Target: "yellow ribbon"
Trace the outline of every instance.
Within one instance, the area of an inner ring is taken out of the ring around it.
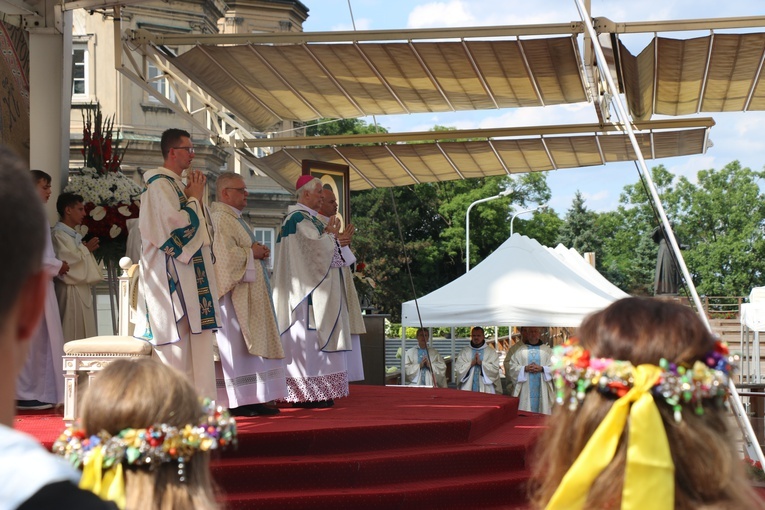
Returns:
[[[634,385],[630,391],[615,402],[564,477],[546,507],[547,510],[569,509],[574,510],[583,509],[593,482],[613,459],[628,417],[630,421],[625,474],[623,486],[621,509],[626,510],[650,509],[655,510],[674,510],[674,467],[663,422],[650,390],[657,382],[663,370],[653,365],[639,365],[633,372]]]
[[[94,448],[83,468],[83,473],[79,485],[80,488],[93,492],[102,499],[115,502],[121,510],[125,509],[126,503],[123,470],[121,463],[116,463],[104,473],[103,470],[103,450],[101,445]]]

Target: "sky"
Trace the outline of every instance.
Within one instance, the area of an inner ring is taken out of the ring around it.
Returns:
[[[301,0],[309,10],[309,16],[303,27],[305,32],[350,30],[364,30],[559,23],[580,20],[575,0],[445,0],[441,1],[413,0]],[[765,138],[762,134],[765,123],[765,112],[701,113],[701,117],[713,117],[716,122],[709,135],[713,145],[702,155],[646,161],[648,168],[661,164],[676,175],[683,175],[695,183],[697,171],[704,169],[720,169],[735,159],[753,170],[762,170],[765,165]],[[466,129],[586,123],[597,123],[597,118],[592,103],[563,106],[385,116],[376,116],[377,123],[392,132],[426,131],[437,125]],[[765,16],[765,0],[645,0],[638,2],[619,0],[591,0],[591,14],[595,17],[606,17],[615,22],[758,16]],[[608,211],[617,208],[620,193],[625,185],[636,183],[639,177],[635,164],[630,162],[548,172],[547,181],[553,196],[547,204],[562,217],[570,206],[576,192],[580,190],[586,201],[585,206],[596,211]],[[645,35],[629,35],[620,37],[634,55],[641,51],[651,38]],[[685,32],[661,36],[683,38],[704,36],[709,32]]]

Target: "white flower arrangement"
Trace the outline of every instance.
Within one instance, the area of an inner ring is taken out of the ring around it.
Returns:
[[[85,203],[90,202],[100,206],[107,205],[130,204],[143,192],[141,187],[120,171],[109,172],[105,174],[99,174],[94,168],[84,168],[81,175],[71,175],[66,190],[82,196]],[[130,215],[120,211],[125,217]],[[96,212],[93,217],[97,220],[104,218],[96,218]]]

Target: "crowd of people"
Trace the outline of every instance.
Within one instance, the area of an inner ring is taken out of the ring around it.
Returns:
[[[96,282],[95,240],[82,239],[75,229],[84,216],[81,197],[63,193],[56,202],[60,220],[50,236],[41,204],[50,198],[50,175],[26,170],[15,156],[0,146],[0,209],[17,220],[0,224],[0,236],[13,241],[0,254],[0,265],[11,270],[0,272],[0,468],[7,482],[0,489],[0,499],[10,508],[216,508],[209,466],[210,451],[236,442],[236,423],[228,412],[211,401],[229,405],[234,415],[271,415],[279,412],[269,401],[290,401],[294,406],[327,408],[349,393],[349,381],[363,378],[358,336],[365,331],[348,273],[355,259],[350,249],[353,226],[340,230],[336,199],[319,179],[303,175],[296,183],[297,203],[288,210],[277,239],[273,280],[264,262],[273,254],[256,241],[242,215],[248,191],[241,177],[231,172],[218,176],[216,201],[209,209],[204,205],[205,175],[189,169],[195,153],[188,132],[172,129],[162,134],[163,167],[146,173],[147,189],[142,198],[139,311],[135,334],[153,344],[157,359],[112,362],[83,395],[79,426],[65,431],[53,449],[67,460],[47,454],[36,441],[12,429],[14,406],[61,402],[60,358],[65,340],[94,334],[89,286]],[[553,348],[542,341],[542,328],[521,328],[521,339],[507,352],[503,365],[480,327],[471,328],[470,342],[453,361],[457,386],[466,391],[501,393],[500,375],[503,369],[521,409],[552,415],[532,457],[531,504],[535,508],[763,508],[763,503],[749,485],[732,438],[726,403],[728,378],[733,368],[726,351],[688,307],[646,298],[626,298],[585,319],[575,339]],[[428,342],[428,329],[417,330],[418,346],[406,351],[405,383],[429,387],[446,387],[446,362]]]
[[[543,327],[520,327],[521,338],[505,352],[502,363],[498,351],[486,341],[484,328],[477,326],[470,329],[470,343],[459,352],[453,364],[457,389],[492,394],[506,394],[519,398],[519,409],[536,413],[551,414],[553,399],[552,351],[550,346],[542,340]],[[447,365],[442,355],[433,347],[428,345],[429,331],[425,328],[418,328],[417,335],[418,347],[409,348],[405,355],[405,385],[447,388]],[[502,383],[503,373],[506,383]]]
[[[233,415],[248,416],[279,414],[278,408],[268,403],[276,400],[290,402],[296,407],[332,407],[334,400],[348,395],[350,380],[364,379],[358,335],[364,332],[363,320],[347,267],[356,262],[350,248],[354,230],[350,224],[341,232],[334,195],[316,178],[304,174],[296,181],[296,204],[290,207],[277,237],[275,254],[257,241],[241,213],[247,205],[248,191],[241,175],[223,172],[216,181],[216,202],[208,209],[204,204],[206,177],[202,172],[190,169],[195,153],[189,132],[172,128],[164,132],[161,141],[164,165],[143,175],[148,187],[142,196],[139,223],[142,242],[136,335],[152,343],[159,359],[189,376],[200,394],[230,406]],[[266,261],[270,257],[274,258],[273,278],[269,278]]]

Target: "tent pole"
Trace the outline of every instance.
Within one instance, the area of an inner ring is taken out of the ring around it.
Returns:
[[[594,27],[590,13],[585,7],[584,0],[574,0],[576,4],[585,29],[591,39],[598,66],[612,95],[612,103],[616,108],[620,122],[627,133],[638,160],[639,165],[653,201],[665,230],[669,234],[668,239],[684,277],[698,314],[708,330],[712,332],[711,326],[707,317],[694,284],[689,273],[672,228],[667,217],[650,172],[647,167],[640,147],[635,137],[627,110],[612,77]],[[729,378],[728,384],[733,406],[732,410],[744,436],[746,449],[749,457],[763,463],[765,458],[732,379]]]
[[[401,360],[400,373],[400,385],[405,386],[406,384],[406,374],[405,370],[406,356],[406,328],[402,320],[401,329],[401,355],[400,362]]]

